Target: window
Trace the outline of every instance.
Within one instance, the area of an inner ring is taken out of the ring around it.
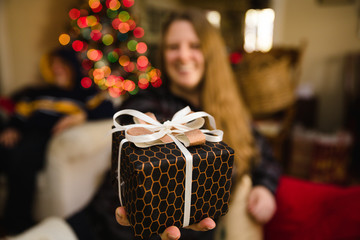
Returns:
[[[259,10],[251,9],[246,12],[245,19],[245,29],[244,36],[245,34],[244,44],[244,48],[246,52],[250,52],[257,51],[265,52],[269,51],[272,47],[273,41],[273,33],[275,14],[273,10],[268,8],[269,9],[263,9]]]
[[[207,18],[209,22],[213,25],[218,28],[220,27],[221,17],[220,13],[217,11],[208,11],[206,15]]]

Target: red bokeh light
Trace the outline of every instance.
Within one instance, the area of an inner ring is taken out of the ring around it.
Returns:
[[[140,80],[139,78],[138,84],[139,88],[144,89],[146,89],[149,85],[149,81],[145,78],[141,78]]]
[[[142,38],[144,35],[144,29],[140,27],[136,27],[133,32],[134,36],[137,38]]]
[[[88,27],[87,22],[87,18],[85,17],[81,17],[77,20],[77,24],[80,28],[84,28]]]
[[[161,86],[162,82],[161,78],[157,78],[155,81],[151,81],[152,86],[156,88]]]
[[[128,8],[132,6],[134,4],[134,0],[124,0],[122,1],[124,6]]]
[[[147,47],[146,43],[142,42],[139,42],[136,47],[137,52],[141,54],[145,53],[147,51]]]
[[[84,43],[83,42],[79,40],[75,40],[72,44],[72,48],[76,51],[78,52],[82,50],[84,46]]]
[[[83,79],[82,77],[81,83],[82,87],[86,88],[90,88],[92,84],[92,80],[88,77],[84,77]]]
[[[137,63],[138,65],[143,68],[146,67],[147,67],[147,66],[149,62],[147,57],[145,56],[140,56],[139,58],[138,56]]]
[[[91,30],[90,36],[92,40],[97,41],[100,39],[101,39],[102,35],[102,33],[98,30],[93,30],[92,32]]]
[[[93,63],[92,61],[88,59],[84,59],[82,62],[82,66],[85,70],[89,70],[93,67]]]
[[[70,19],[75,20],[80,17],[80,10],[79,10],[75,8],[74,8],[69,11],[69,15]]]

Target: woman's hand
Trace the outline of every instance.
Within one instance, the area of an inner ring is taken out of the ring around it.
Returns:
[[[207,231],[215,228],[216,224],[211,218],[205,218],[198,223],[190,225],[187,228],[197,231]],[[173,226],[171,226],[165,229],[165,230],[160,236],[162,240],[176,240],[180,238],[180,231],[177,227]],[[128,220],[126,215],[126,211],[124,207],[118,207],[116,210],[116,219],[119,224],[125,226],[130,226],[130,224]]]
[[[0,135],[0,144],[1,144],[6,147],[11,148],[15,146],[17,144],[21,137],[21,134],[17,129],[13,128],[6,128]]]
[[[262,186],[255,186],[250,192],[248,200],[248,210],[253,217],[254,217],[256,221],[263,224],[268,222],[273,216],[275,214],[276,208],[276,203],[274,195],[266,188]]]
[[[85,113],[83,112],[80,113],[66,116],[60,119],[55,125],[52,130],[52,132],[54,135],[58,134],[68,128],[77,125],[79,125],[85,122],[87,117]]]

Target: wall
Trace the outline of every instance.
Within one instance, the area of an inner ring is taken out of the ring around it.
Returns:
[[[55,1],[43,0],[0,0],[0,81],[0,90],[1,95],[7,95],[19,88],[25,85],[39,81],[39,62],[41,55],[53,47],[58,45],[58,37],[62,31],[65,31],[67,21],[67,12],[70,7],[76,6],[76,1],[70,0]]]
[[[343,110],[342,72],[344,56],[351,52],[360,52],[360,36],[356,35],[359,22],[359,1],[350,4],[336,5],[319,5],[316,0],[273,0],[272,5],[276,14],[274,34],[274,45],[286,45],[297,46],[303,41],[307,41],[307,46],[305,51],[302,68],[302,73],[300,83],[312,86],[319,98],[318,129],[325,131],[334,131],[341,127]]]

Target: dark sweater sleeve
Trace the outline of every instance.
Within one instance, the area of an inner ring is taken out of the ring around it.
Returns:
[[[264,186],[270,190],[274,194],[275,194],[279,181],[282,172],[280,164],[278,163],[273,154],[273,152],[270,146],[262,135],[253,128],[253,134],[255,138],[256,144],[259,150],[259,160],[254,162],[251,172],[253,184],[255,186],[260,185]]]

